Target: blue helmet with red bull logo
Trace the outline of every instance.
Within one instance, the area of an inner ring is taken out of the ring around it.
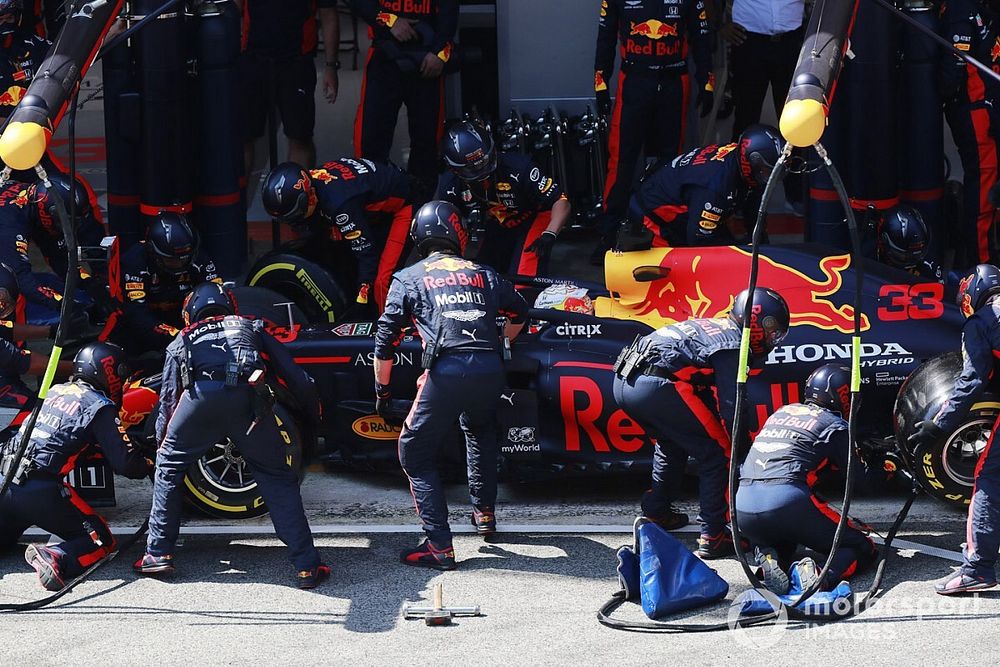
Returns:
[[[124,384],[131,374],[125,351],[117,345],[105,342],[93,342],[82,347],[74,357],[70,379],[74,381],[82,380],[104,394],[116,404],[121,404]]]
[[[965,317],[969,318],[980,308],[986,304],[990,297],[1000,293],[1000,269],[990,264],[979,264],[965,277],[960,280],[956,302]]]
[[[498,156],[493,138],[485,128],[468,121],[461,121],[450,128],[444,140],[443,152],[447,166],[464,182],[478,182],[488,178],[496,171]]]
[[[71,196],[74,211],[78,219],[91,215],[91,205],[88,193],[82,181],[78,177],[71,187],[69,175],[58,172],[48,174],[48,179],[51,185],[47,186],[44,181],[39,180],[34,185],[34,191],[32,199],[33,206],[29,210],[35,221],[42,224],[59,224],[56,215],[54,196],[58,196],[62,201],[68,215],[70,211]]]
[[[274,167],[266,176],[263,182],[261,195],[264,208],[271,216],[282,222],[293,223],[302,221],[307,217],[315,201],[315,196],[309,172],[295,162],[285,162]]]
[[[156,272],[162,275],[180,275],[188,271],[198,251],[199,245],[198,235],[183,214],[169,211],[161,211],[149,227],[146,242],[147,253],[149,260]]]
[[[752,187],[762,187],[766,184],[777,161],[782,151],[784,143],[777,129],[768,125],[752,125],[743,131],[739,140],[739,153],[740,169],[746,183]]]
[[[879,237],[878,249],[879,259],[891,266],[904,269],[911,269],[919,264],[926,254],[929,242],[929,232],[920,212],[909,206],[901,205],[885,217]]]
[[[846,418],[850,411],[850,388],[851,374],[850,369],[842,365],[831,363],[819,367],[813,371],[807,379],[804,391],[804,402],[814,404],[837,413]]]
[[[449,250],[460,256],[464,253],[468,237],[461,214],[453,204],[443,201],[432,201],[423,205],[416,213],[411,223],[410,234],[421,256],[426,257],[435,251]]]
[[[749,322],[751,352],[755,355],[766,355],[786,336],[790,323],[790,314],[787,304],[781,295],[769,288],[758,287],[754,290]],[[736,297],[729,317],[742,327],[746,325],[743,320],[748,298],[750,294],[749,290],[743,290]]]

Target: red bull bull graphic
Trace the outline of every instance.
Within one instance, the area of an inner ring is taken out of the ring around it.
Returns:
[[[677,37],[679,33],[675,24],[669,23],[665,23],[655,19],[651,19],[640,23],[630,22],[630,34],[644,36],[649,38],[658,40],[664,37],[669,36]]]
[[[16,106],[24,96],[26,89],[20,86],[12,85],[7,88],[3,93],[0,93],[0,106]]]
[[[314,180],[327,184],[338,178],[325,169],[315,169],[310,171],[310,177]]]
[[[669,248],[644,251],[641,258],[631,258],[627,274],[613,269],[608,272],[608,285],[610,290],[621,295],[617,302],[625,309],[614,317],[635,317],[657,326],[695,317],[715,317],[727,315],[737,294],[745,288],[750,268],[750,251],[734,246],[712,248]],[[791,326],[808,326],[845,333],[854,332],[854,307],[848,303],[854,298],[852,292],[844,288],[844,275],[850,266],[850,255],[837,255],[820,258],[814,266],[797,268],[763,254],[760,259],[758,284],[776,290],[786,299],[791,315]],[[664,277],[647,283],[636,283],[630,271],[637,260],[661,267]],[[871,327],[868,315],[862,314],[861,327],[863,332]],[[634,287],[617,284],[622,280],[633,283]]]
[[[629,36],[625,41],[624,47],[627,54],[653,56],[671,56],[679,54],[681,46],[680,34],[677,24],[673,22],[668,23],[653,19],[637,23],[630,21]]]

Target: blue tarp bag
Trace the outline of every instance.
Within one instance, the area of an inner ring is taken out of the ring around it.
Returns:
[[[843,617],[849,615],[853,610],[854,596],[848,581],[842,581],[831,591],[817,592],[795,607],[796,610],[811,616]],[[763,615],[777,611],[778,605],[769,601],[756,590],[749,590],[740,595],[733,603],[733,607],[739,608],[739,615],[742,617]],[[782,604],[790,606],[804,592],[794,562],[791,569],[789,593],[775,596]]]
[[[624,547],[618,551],[618,575],[627,600],[640,601],[646,616],[653,620],[716,602],[727,595],[729,588],[727,582],[686,548],[682,543],[657,525],[640,517],[634,524],[635,544],[634,548]]]

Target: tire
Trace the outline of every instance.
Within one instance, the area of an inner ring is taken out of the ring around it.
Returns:
[[[286,252],[279,252],[262,257],[249,273],[247,283],[251,286],[267,288],[294,302],[303,312],[309,323],[328,323],[336,321],[347,309],[347,298],[343,289],[334,276],[319,264],[295,254]]]
[[[234,446],[229,440],[216,444],[207,455],[195,463],[188,471],[183,480],[185,498],[192,507],[210,517],[239,520],[262,516],[268,512],[252,474]],[[287,409],[280,405],[275,405],[275,415],[280,423],[279,428],[285,437],[286,447],[286,458],[296,473],[301,484],[305,471],[305,444],[301,429]]]
[[[297,304],[286,305],[290,298],[272,290],[260,287],[238,286],[232,290],[237,303],[237,307],[241,315],[264,320],[268,326],[288,327],[290,317],[293,324],[304,324],[308,322],[306,315]]]
[[[919,422],[932,417],[941,407],[961,372],[962,364],[961,355],[956,352],[939,356],[920,366],[904,383],[897,398],[894,419],[898,446],[920,486],[931,496],[957,507],[965,507],[970,503],[976,466],[1000,413],[1000,396],[990,391],[974,405],[956,429],[935,442],[912,448],[908,445],[908,439],[915,431]]]

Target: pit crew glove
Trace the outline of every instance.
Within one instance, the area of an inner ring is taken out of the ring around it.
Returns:
[[[540,236],[526,248],[526,251],[543,257],[548,256],[552,246],[555,242],[557,238],[557,234],[547,230],[542,232]]]
[[[707,117],[713,108],[714,100],[714,90],[710,89],[710,84],[706,84],[706,86],[699,91],[697,98],[697,105],[699,109],[699,116],[703,118]]]
[[[392,394],[388,385],[383,385],[376,382],[375,388],[376,398],[376,412],[386,423],[396,426],[400,425],[402,421],[398,414],[393,411],[392,406]]]
[[[944,434],[941,428],[932,420],[924,420],[916,424],[916,431],[909,437],[907,441],[911,448],[932,444],[942,438]]]

